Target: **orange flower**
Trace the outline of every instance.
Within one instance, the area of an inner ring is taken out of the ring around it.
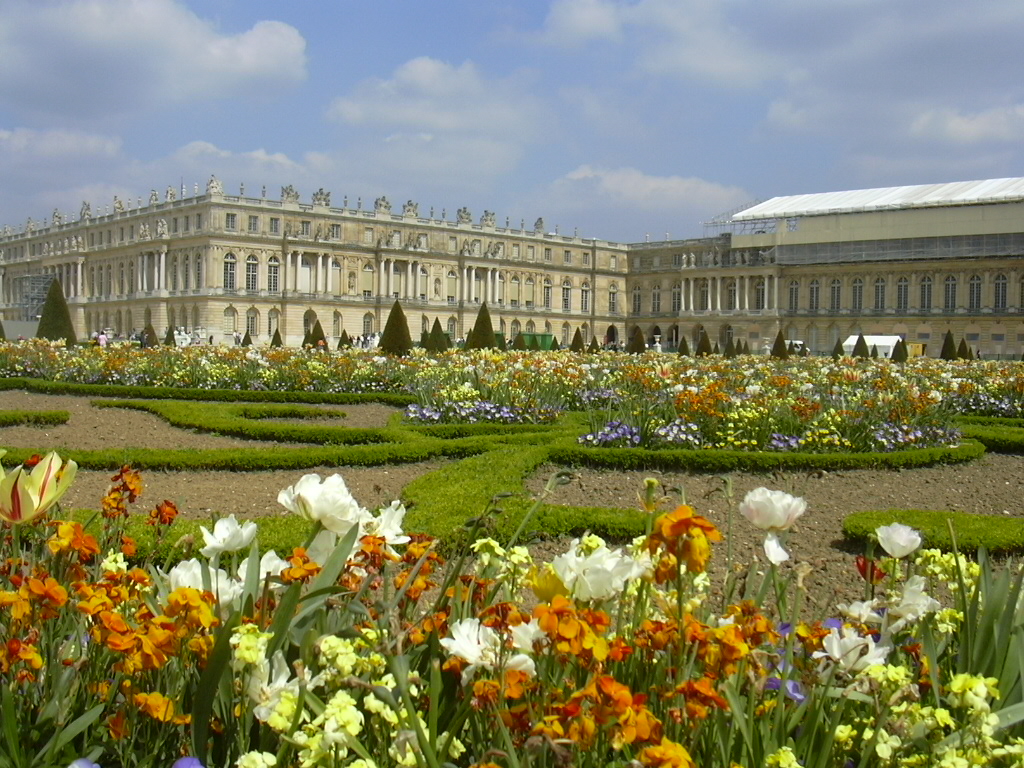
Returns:
[[[17,592],[9,591],[0,591],[0,608],[6,607],[10,608],[12,620],[19,621],[31,615],[31,604],[21,593],[21,589]]]
[[[704,571],[711,552],[709,541],[722,541],[722,536],[714,524],[705,518],[696,514],[692,507],[681,505],[674,510],[661,515],[655,519],[651,533],[648,537],[647,548],[652,555],[662,551],[668,554],[676,561],[685,561],[688,571],[695,573]],[[671,567],[675,565],[670,561],[664,562],[664,558],[657,565],[655,577],[663,582],[675,577]]]
[[[175,715],[175,703],[157,691],[153,693],[138,693],[133,696],[133,702],[142,711],[159,722],[170,723],[177,725],[190,723],[190,715]]]
[[[51,553],[55,554],[65,551],[72,550],[78,554],[80,561],[87,562],[91,560],[93,556],[99,553],[99,545],[96,539],[91,534],[86,534],[81,524],[77,522],[57,521],[50,524],[57,530],[47,542],[47,546]]]
[[[286,585],[295,582],[304,582],[311,579],[320,572],[321,568],[318,564],[310,560],[305,549],[297,546],[293,551],[293,555],[287,561],[292,565],[282,571],[281,576],[282,580]]]
[[[127,557],[131,557],[135,555],[137,551],[136,541],[131,537],[123,534],[122,541],[121,552]]]
[[[557,594],[549,605],[542,603],[535,608],[534,615],[538,622],[538,626],[546,633],[559,652],[568,653],[580,657],[586,663],[590,660],[603,661],[608,657],[609,649],[608,641],[602,636],[610,624],[607,614],[599,611],[579,614],[567,598]]]
[[[682,696],[685,700],[685,713],[695,727],[696,721],[705,719],[708,715],[712,706],[724,710],[729,710],[728,702],[714,689],[713,681],[706,677],[702,677],[696,681],[687,681],[676,687],[674,691],[668,696],[677,695]]]
[[[643,766],[649,766],[653,768],[697,768],[687,750],[682,745],[663,737],[659,745],[646,747],[638,754],[638,759]]]
[[[149,513],[146,523],[150,525],[169,525],[174,522],[179,513],[175,503],[169,500],[164,500],[153,509]]]
[[[143,483],[141,477],[141,473],[125,464],[111,479],[114,484],[121,487],[126,495],[128,503],[134,503],[143,491]]]
[[[168,594],[166,612],[169,617],[183,617],[186,626],[193,629],[209,629],[217,624],[218,620],[214,614],[212,605],[215,600],[211,593],[204,593],[197,589],[189,587],[181,587]]]
[[[128,730],[125,712],[121,710],[107,719],[107,723],[108,731],[112,740],[118,741],[127,738],[128,734]]]

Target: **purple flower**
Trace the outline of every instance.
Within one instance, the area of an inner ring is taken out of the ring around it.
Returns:
[[[205,768],[198,758],[192,757],[183,757],[180,758],[172,764],[172,768]]]
[[[91,761],[86,758],[78,758],[71,763],[67,768],[101,768],[98,764]]]

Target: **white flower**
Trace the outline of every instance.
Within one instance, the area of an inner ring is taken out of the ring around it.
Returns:
[[[558,577],[575,598],[581,600],[603,600],[613,598],[620,594],[628,582],[641,576],[647,571],[645,565],[618,550],[612,551],[602,542],[584,556],[579,540],[573,540],[567,553],[554,557],[551,564]]]
[[[222,616],[227,615],[241,594],[243,589],[242,584],[232,578],[222,569],[213,569],[193,557],[192,559],[178,562],[166,575],[167,580],[171,591],[184,587],[189,587],[202,591],[208,588],[204,584],[204,571],[209,571],[209,590],[217,596]]]
[[[241,755],[236,762],[236,768],[274,768],[277,764],[277,760],[275,755],[268,752],[252,751]]]
[[[887,526],[879,526],[875,532],[880,545],[891,557],[902,558],[912,553],[921,546],[922,540],[920,533],[909,526],[899,523],[893,523]]]
[[[402,532],[402,524],[406,510],[399,500],[395,500],[387,507],[380,509],[377,517],[366,515],[360,522],[361,527],[360,536],[370,535],[383,537],[388,548],[409,542],[409,537]]]
[[[536,643],[546,640],[547,636],[537,623],[531,620],[508,628],[512,641],[513,647],[520,651],[529,652],[533,652]]]
[[[854,621],[866,624],[880,624],[882,618],[878,611],[880,604],[877,598],[869,601],[855,601],[848,604],[842,603],[837,604],[837,608],[848,618]]]
[[[477,668],[492,670],[498,665],[503,644],[501,637],[492,629],[484,625],[477,619],[463,619],[450,626],[451,637],[441,639],[440,644],[452,655],[469,663],[463,671],[463,680],[468,683]],[[506,662],[506,668],[524,672],[532,677],[536,672],[533,660],[525,654],[519,653],[511,656]]]
[[[281,558],[272,550],[268,550],[260,559],[258,568],[259,578],[261,583],[265,580],[268,575],[276,577],[280,575],[285,568],[289,567],[289,562]],[[248,569],[249,559],[247,556],[240,564],[236,572],[239,580],[244,582]]]
[[[288,510],[308,520],[321,523],[325,528],[343,536],[351,527],[369,516],[368,511],[359,506],[349,491],[342,477],[337,474],[332,475],[321,482],[320,476],[314,473],[303,476],[295,485],[281,491],[277,501]]]
[[[105,573],[127,573],[127,561],[123,553],[119,551],[111,551],[101,563],[101,570]]]
[[[916,575],[909,578],[904,585],[903,593],[899,604],[890,607],[887,613],[887,619],[897,619],[889,628],[889,632],[898,632],[909,623],[916,621],[925,615],[938,610],[941,606],[937,600],[926,594],[925,589],[927,582],[924,576]]]
[[[788,530],[806,510],[806,501],[802,498],[793,496],[787,493],[761,487],[748,492],[739,506],[740,513],[757,527],[763,530],[776,532]]]
[[[788,552],[784,549],[775,533],[769,533],[764,542],[764,551],[767,558],[773,565],[778,565],[790,559],[789,558]]]
[[[223,552],[234,552],[248,547],[257,533],[257,525],[252,520],[240,525],[234,515],[232,514],[226,518],[222,518],[216,521],[213,532],[208,531],[204,526],[200,526],[206,546],[199,551],[207,558],[211,558]]]
[[[855,673],[875,664],[884,664],[891,647],[886,645],[878,644],[870,637],[863,637],[851,628],[845,626],[841,629],[833,628],[822,640],[823,650],[812,653],[813,658],[828,658],[839,665],[848,672]]]

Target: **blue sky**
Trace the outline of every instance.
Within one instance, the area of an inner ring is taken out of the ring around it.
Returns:
[[[0,223],[19,227],[59,209],[75,218],[83,199],[101,211],[115,196],[147,199],[149,190],[221,178],[228,193],[295,186],[306,200],[319,187],[331,191],[333,205],[386,195],[396,205],[415,199],[423,213],[468,207],[476,219],[486,208],[516,226],[543,216],[548,229],[623,242],[701,236],[701,221],[750,202],[778,195],[1024,175],[1024,52],[1024,4],[1018,0],[553,0],[447,0],[443,2],[203,0],[0,0]]]

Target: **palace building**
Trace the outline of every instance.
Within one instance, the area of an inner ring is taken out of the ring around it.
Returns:
[[[305,203],[290,185],[275,199],[228,194],[214,177],[204,191],[170,188],[135,202],[117,200],[101,213],[85,202],[75,221],[55,210],[51,220],[0,231],[0,315],[6,322],[36,318],[52,279],[60,280],[80,338],[103,329],[125,335],[151,324],[161,336],[171,327],[225,344],[246,331],[258,345],[280,330],[285,344],[297,345],[318,319],[328,338],[379,333],[396,298],[401,302],[414,337],[437,319],[453,338],[463,337],[486,301],[498,334],[551,333],[565,346],[579,329],[585,341],[623,344],[638,327],[649,342],[671,351],[684,334],[694,344],[702,332],[723,345],[731,338],[761,352],[781,328],[786,338],[803,341],[813,353],[829,353],[837,340],[853,335],[900,335],[936,354],[947,329],[987,356],[1020,357],[1024,345],[1024,178],[777,197],[706,222],[704,238],[623,244],[546,232],[543,221],[500,226],[490,210],[476,218],[466,209],[424,215],[412,200],[395,210],[387,198],[332,207],[329,192],[320,189]]]

